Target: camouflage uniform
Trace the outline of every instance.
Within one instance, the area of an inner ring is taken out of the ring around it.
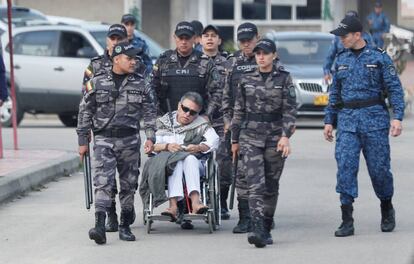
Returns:
[[[240,80],[245,72],[249,70],[253,70],[257,68],[257,64],[254,56],[248,58],[240,50],[229,56],[226,67],[227,71],[227,77],[226,82],[223,89],[222,101],[222,105],[223,117],[224,124],[230,125],[233,116],[234,100],[235,100]],[[246,179],[242,167],[242,162],[238,162],[237,174],[236,178],[237,200],[248,200],[248,191]],[[225,143],[230,145],[230,142]]]
[[[284,159],[276,150],[279,139],[284,136],[291,137],[294,128],[296,116],[296,101],[295,90],[289,73],[275,66],[265,81],[258,69],[244,73],[240,81],[234,109],[234,115],[232,121],[232,142],[240,142],[240,153],[243,158],[242,168],[246,176],[248,191],[250,213],[254,222],[266,220],[269,225],[269,230],[272,222],[278,197],[279,181],[284,165]]]
[[[111,205],[115,180],[116,169],[119,169],[120,191],[119,196],[122,210],[129,211],[134,210],[134,196],[137,186],[140,161],[140,119],[144,118],[146,138],[155,141],[155,126],[156,112],[153,93],[149,85],[146,85],[143,76],[138,74],[128,74],[118,91],[115,86],[111,71],[107,73],[95,76],[86,84],[86,89],[79,108],[78,125],[77,129],[79,145],[88,145],[88,133],[92,129],[94,133],[94,154],[95,162],[94,166],[95,204],[96,212],[105,212]]]
[[[390,168],[390,153],[389,138],[390,116],[383,100],[383,95],[386,89],[394,112],[393,119],[403,120],[404,108],[403,92],[401,84],[392,61],[384,50],[367,45],[357,58],[348,48],[339,53],[335,65],[335,73],[330,91],[329,103],[325,110],[325,124],[333,124],[337,119],[337,130],[335,155],[338,167],[336,192],[340,193],[340,200],[342,204],[351,204],[358,195],[357,180],[357,174],[359,167],[359,156],[362,149],[367,164],[370,177],[377,197],[382,200],[389,200],[393,195],[393,178]],[[348,104],[363,103],[373,102],[372,104],[360,107],[353,107]]]
[[[193,50],[184,66],[180,65],[177,51],[173,50],[169,50],[161,54],[153,68],[151,85],[156,93],[158,100],[159,114],[164,114],[168,111],[166,101],[167,97],[170,101],[172,110],[176,110],[179,101],[184,94],[189,91],[197,92],[204,98],[204,107],[202,113],[211,116],[213,112],[220,108],[221,101],[220,78],[213,61],[206,55],[198,51]]]

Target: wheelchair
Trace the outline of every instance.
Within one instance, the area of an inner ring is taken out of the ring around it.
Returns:
[[[181,221],[190,220],[198,220],[205,221],[209,227],[209,233],[212,233],[217,230],[221,224],[220,188],[219,184],[218,173],[219,168],[215,158],[215,152],[203,155],[199,160],[201,162],[200,185],[200,197],[203,204],[209,208],[205,214],[183,214]],[[166,221],[170,222],[171,218],[164,215],[154,213],[153,195],[150,192],[148,204],[144,204],[143,218],[147,233],[150,234],[152,226],[155,221]],[[184,203],[188,206],[185,200],[190,199],[186,192],[186,188],[184,185]],[[168,185],[166,184],[164,189],[168,190]]]

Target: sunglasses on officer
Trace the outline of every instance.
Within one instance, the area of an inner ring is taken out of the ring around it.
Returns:
[[[196,116],[195,115],[199,114],[199,112],[191,109],[190,108],[185,106],[182,104],[181,103],[181,108],[184,113],[188,113],[192,116]]]

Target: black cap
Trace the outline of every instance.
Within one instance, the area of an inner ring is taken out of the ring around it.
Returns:
[[[124,23],[131,22],[135,24],[136,24],[136,19],[134,15],[130,14],[126,14],[124,15],[123,15],[121,19],[121,23]]]
[[[258,42],[253,50],[254,53],[260,49],[261,49],[268,53],[272,53],[276,52],[276,47],[275,42],[269,39],[264,38],[259,41]]]
[[[240,40],[249,40],[256,36],[258,32],[256,25],[255,25],[252,23],[247,22],[240,25],[237,30],[237,39]]]
[[[345,16],[353,16],[358,18],[358,12],[353,10],[350,10],[346,12]]]
[[[219,35],[220,33],[219,28],[211,24],[208,25],[203,29],[202,34],[206,33],[208,30],[212,30],[217,34]]]
[[[380,7],[381,8],[382,7],[382,3],[380,1],[376,1],[375,3],[375,7]]]
[[[195,34],[195,35],[200,36],[201,36],[203,29],[203,25],[200,21],[196,20],[192,20],[194,21],[191,21],[191,26],[192,24]]]
[[[131,44],[127,42],[121,42],[114,46],[112,54],[112,58],[121,54],[124,54],[130,57],[135,57],[139,52],[139,50],[137,49]]]
[[[178,37],[183,36],[181,35],[186,35],[190,37],[194,36],[195,32],[193,27],[191,23],[186,21],[182,21],[177,24],[175,31],[175,35]]]
[[[119,24],[115,24],[111,25],[108,31],[107,36],[110,37],[114,35],[120,36],[121,38],[125,38],[127,37],[127,33],[126,29],[123,25]]]
[[[362,32],[362,30],[363,28],[361,23],[357,17],[353,16],[346,16],[340,23],[336,29],[331,31],[330,33],[333,34],[337,36],[343,36],[349,33],[354,32]]]

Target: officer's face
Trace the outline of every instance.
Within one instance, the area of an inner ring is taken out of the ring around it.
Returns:
[[[255,36],[251,39],[247,39],[239,40],[239,46],[244,55],[249,56],[249,57],[253,55],[253,50],[256,45],[258,38],[259,37]]]
[[[382,11],[382,7],[375,7],[374,9],[376,14],[380,14]]]
[[[135,27],[135,23],[131,22],[125,22],[127,23],[123,23],[123,24],[125,27],[127,31],[128,40],[129,38],[130,40],[133,36]]]
[[[124,73],[122,74],[132,73],[135,71],[136,61],[137,60],[133,57],[130,57],[124,54],[121,54],[113,58],[114,66],[115,67],[116,67],[118,71]]]
[[[126,39],[121,37],[121,36],[116,35],[112,35],[112,36],[106,38],[107,49],[110,56],[112,53],[114,46],[121,42],[126,41]]]
[[[212,52],[217,51],[218,51],[218,47],[221,43],[221,39],[217,33],[213,30],[208,30],[202,35],[201,39],[201,43],[203,47],[203,50]]]
[[[199,106],[195,103],[189,99],[185,99],[183,102],[178,104],[177,115],[177,121],[182,125],[186,125],[191,123],[198,115],[198,114],[201,110]]]
[[[256,62],[258,65],[261,71],[267,71],[269,68],[270,66],[270,71],[272,68],[273,60],[275,59],[276,55],[276,53],[273,53],[267,52],[261,49],[260,49],[255,52],[255,56]]]
[[[352,33],[352,32],[340,37],[341,41],[345,48],[354,48],[356,44],[361,37],[361,33],[360,32]]]
[[[194,36],[191,37],[186,35],[182,35],[178,37],[179,36],[174,35],[175,40],[176,44],[177,50],[180,54],[185,56],[190,54],[192,51],[193,46],[194,42]]]

